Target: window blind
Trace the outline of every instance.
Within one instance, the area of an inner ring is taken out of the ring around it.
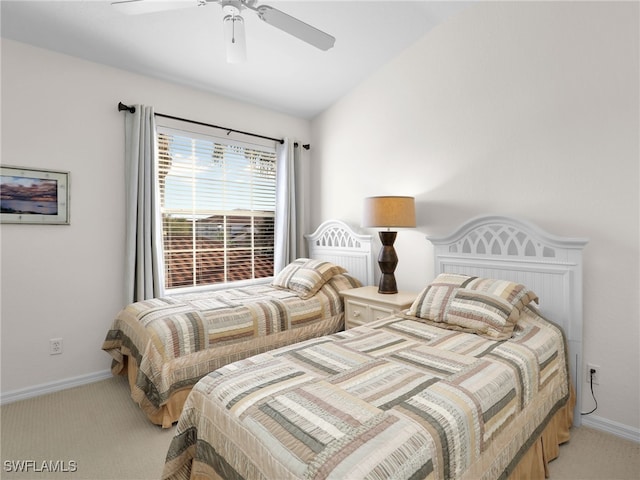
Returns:
[[[276,156],[275,147],[242,142],[199,133],[158,126],[157,133],[158,151],[157,155],[166,285],[166,289],[218,284],[273,276],[275,206],[276,202]]]

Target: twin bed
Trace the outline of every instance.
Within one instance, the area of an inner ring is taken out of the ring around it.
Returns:
[[[470,478],[544,478],[547,461],[558,455],[558,445],[568,439],[576,393],[581,387],[576,369],[581,363],[581,253],[586,241],[549,236],[530,224],[503,217],[481,217],[469,222],[449,237],[430,239],[435,249],[436,279],[422,291],[409,310],[362,326],[271,351],[225,366],[200,380],[186,403],[167,456],[163,479],[200,478],[296,479],[301,478]]]
[[[190,388],[166,458],[163,479],[213,478],[282,479],[315,478],[353,479],[422,478],[447,479],[545,478],[547,462],[558,455],[558,445],[569,439],[569,426],[580,423],[574,409],[581,390],[582,286],[582,251],[586,240],[549,235],[528,223],[505,217],[490,216],[473,219],[449,236],[429,239],[434,246],[436,277],[418,296],[409,310],[359,327],[293,341],[274,349],[266,349],[215,369]],[[372,264],[365,254],[364,271]],[[371,277],[359,282],[371,285]]]
[[[112,356],[112,374],[127,375],[133,400],[139,405],[151,422],[167,428],[177,421],[190,390],[203,376],[231,362],[293,343],[340,331],[344,325],[343,303],[340,294],[342,290],[372,283],[371,236],[357,234],[345,223],[333,220],[325,222],[312,234],[306,236],[310,259],[297,259],[288,266],[269,284],[263,283],[228,290],[210,291],[155,298],[130,304],[119,313],[109,330],[101,348]]]

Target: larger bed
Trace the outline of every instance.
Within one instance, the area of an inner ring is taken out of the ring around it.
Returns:
[[[203,376],[228,363],[279,347],[342,330],[344,323],[344,311],[341,291],[372,281],[371,239],[369,235],[359,235],[343,222],[332,220],[324,223],[312,234],[306,236],[310,257],[296,260],[283,269],[271,282],[224,290],[200,292],[154,298],[129,304],[119,313],[109,329],[102,347],[112,358],[112,372],[117,375],[127,375],[132,397],[152,422],[167,427],[178,420],[184,402],[193,385]]]
[[[557,455],[558,445],[568,439],[576,393],[580,391],[579,375],[570,375],[579,363],[581,344],[581,251],[587,241],[549,236],[530,224],[505,217],[490,216],[473,219],[447,238],[433,238],[437,278],[420,293],[409,310],[353,329],[278,349],[227,365],[201,379],[190,394],[168,452],[163,475],[165,479],[209,478],[284,479],[317,478],[351,479],[424,478],[451,479],[544,478],[547,462]]]

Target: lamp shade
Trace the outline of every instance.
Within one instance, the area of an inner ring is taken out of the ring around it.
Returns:
[[[362,227],[416,227],[415,208],[415,202],[414,197],[400,196],[378,196],[365,198]]]

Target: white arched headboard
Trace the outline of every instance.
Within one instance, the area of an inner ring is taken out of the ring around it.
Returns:
[[[305,235],[310,258],[329,261],[345,268],[351,275],[359,280],[364,285],[372,285],[374,280],[372,249],[372,240],[370,235],[358,234],[344,222],[337,220],[328,220],[321,224],[314,233]]]
[[[435,274],[446,272],[510,280],[525,285],[539,296],[539,309],[544,316],[564,329],[568,344],[570,372],[577,396],[574,425],[580,425],[580,414],[583,378],[582,357],[583,314],[582,309],[582,251],[589,240],[582,238],[569,238],[552,235],[528,222],[505,216],[480,216],[466,222],[451,234],[444,237],[426,237],[434,246]]]

